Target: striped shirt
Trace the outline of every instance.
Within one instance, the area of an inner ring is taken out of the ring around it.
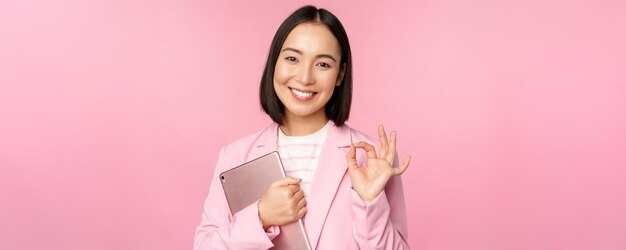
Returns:
[[[306,197],[308,199],[310,189],[321,152],[323,143],[326,137],[328,124],[328,122],[323,128],[312,134],[303,136],[287,136],[279,128],[278,139],[278,151],[287,176],[289,176],[302,179],[300,186]]]

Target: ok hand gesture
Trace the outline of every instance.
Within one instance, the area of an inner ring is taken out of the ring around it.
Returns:
[[[351,145],[350,150],[347,155],[348,169],[352,183],[352,187],[364,201],[372,201],[380,194],[385,187],[388,181],[392,176],[401,175],[408,167],[410,160],[410,156],[407,156],[399,167],[394,168],[393,164],[396,152],[396,132],[392,131],[390,135],[392,139],[388,141],[385,131],[381,124],[378,129],[380,145],[380,155],[376,155],[375,147],[363,141]],[[356,156],[357,147],[365,150],[367,157],[367,166],[358,166]]]

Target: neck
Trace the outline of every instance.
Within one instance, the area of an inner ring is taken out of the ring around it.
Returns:
[[[285,119],[283,123],[280,127],[284,134],[288,136],[302,136],[312,134],[318,131],[322,128],[327,124],[329,120],[323,109],[322,112],[319,112],[310,116],[304,117],[286,114]]]

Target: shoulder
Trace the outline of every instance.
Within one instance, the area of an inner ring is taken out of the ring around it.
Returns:
[[[261,130],[246,135],[228,143],[223,146],[223,150],[226,151],[235,151],[239,150],[243,148],[247,148],[255,142],[262,132],[262,130]]]
[[[227,159],[231,162],[240,162],[245,161],[246,156],[249,151],[259,140],[264,140],[260,138],[267,135],[268,131],[269,131],[277,125],[271,124],[264,128],[260,130],[253,133],[248,134],[238,139],[233,141],[226,144],[221,148],[219,157],[223,159]]]

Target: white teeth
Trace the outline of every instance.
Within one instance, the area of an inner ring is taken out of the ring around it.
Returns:
[[[313,92],[305,92],[299,91],[295,89],[291,89],[293,93],[295,93],[298,97],[303,98],[309,97],[313,95]]]

